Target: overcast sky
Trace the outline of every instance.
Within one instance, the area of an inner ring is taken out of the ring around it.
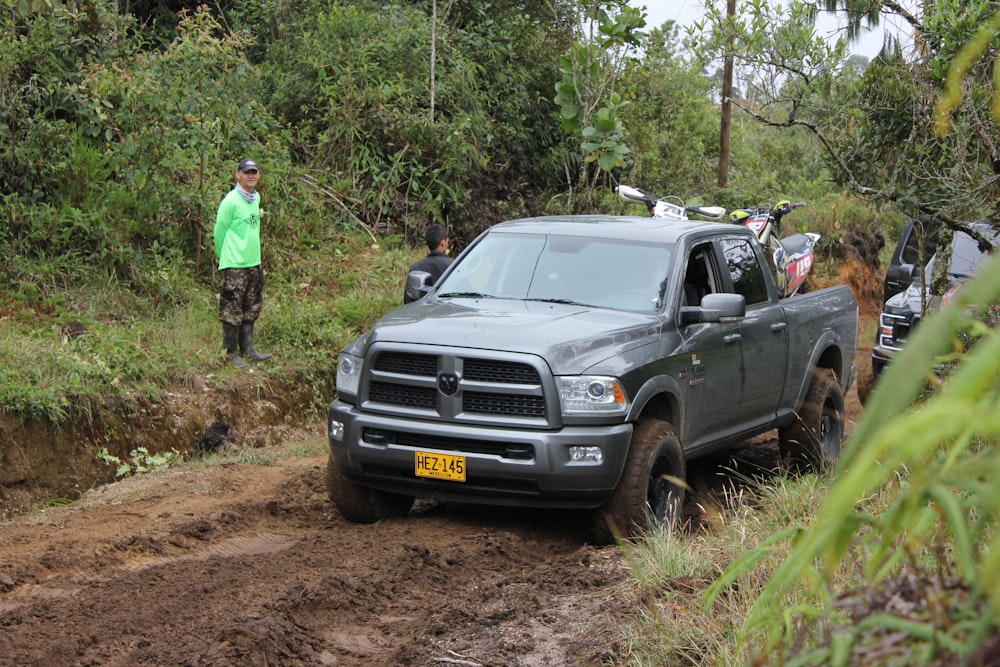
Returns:
[[[635,7],[646,6],[647,18],[647,30],[661,25],[668,20],[674,20],[683,27],[703,16],[703,0],[629,0],[629,4]],[[883,41],[883,33],[880,28],[863,37],[858,43],[851,45],[850,52],[872,59],[879,51]],[[836,17],[823,13],[817,25],[817,32],[822,35],[834,35],[838,26]],[[716,0],[723,7],[723,0]]]

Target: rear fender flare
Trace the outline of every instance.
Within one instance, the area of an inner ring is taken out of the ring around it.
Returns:
[[[847,379],[844,374],[845,362],[840,337],[833,331],[827,330],[822,334],[813,347],[806,370],[800,379],[800,386],[795,399],[794,406],[798,407],[802,405],[808,391],[814,371],[817,367],[829,368],[834,371],[838,382],[846,392],[848,386]]]

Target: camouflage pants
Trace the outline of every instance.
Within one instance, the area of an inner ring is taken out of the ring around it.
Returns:
[[[261,314],[264,283],[263,269],[259,266],[247,268],[228,268],[223,270],[223,283],[220,295],[220,320],[228,324],[239,325],[256,321]]]

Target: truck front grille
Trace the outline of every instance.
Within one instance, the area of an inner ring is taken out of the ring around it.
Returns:
[[[383,344],[372,349],[366,379],[361,388],[362,400],[366,408],[392,413],[457,422],[495,424],[498,418],[517,420],[510,425],[548,427],[551,414],[558,411],[549,408],[543,377],[553,386],[547,368],[541,360],[523,361],[473,356],[462,350],[452,354],[428,354],[388,348],[395,347]]]
[[[408,387],[404,385],[397,385],[386,382],[372,382],[368,392],[370,400],[382,403],[410,407],[433,409],[436,404],[436,396],[437,392],[434,388],[418,387]]]
[[[389,353],[379,354],[374,365],[375,370],[388,373],[429,377],[434,377],[437,373],[437,356],[422,354]]]
[[[878,337],[879,345],[884,348],[899,351],[905,343],[910,332],[911,324],[909,320],[904,316],[881,312]]]
[[[525,364],[475,359],[469,359],[465,361],[464,377],[469,380],[488,382],[502,382],[514,384],[540,384],[540,379],[538,373],[534,368]]]
[[[545,407],[543,398],[539,396],[518,396],[502,395],[480,392],[466,392],[464,396],[464,411],[472,413],[541,417],[545,416]]]

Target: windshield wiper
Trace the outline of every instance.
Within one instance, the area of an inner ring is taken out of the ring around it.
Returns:
[[[484,294],[476,292],[449,292],[437,295],[438,298],[496,298],[491,295]]]
[[[590,304],[582,303],[571,299],[563,298],[526,298],[525,301],[529,301],[547,303],[551,303],[565,305],[570,305],[588,307],[594,307]]]

